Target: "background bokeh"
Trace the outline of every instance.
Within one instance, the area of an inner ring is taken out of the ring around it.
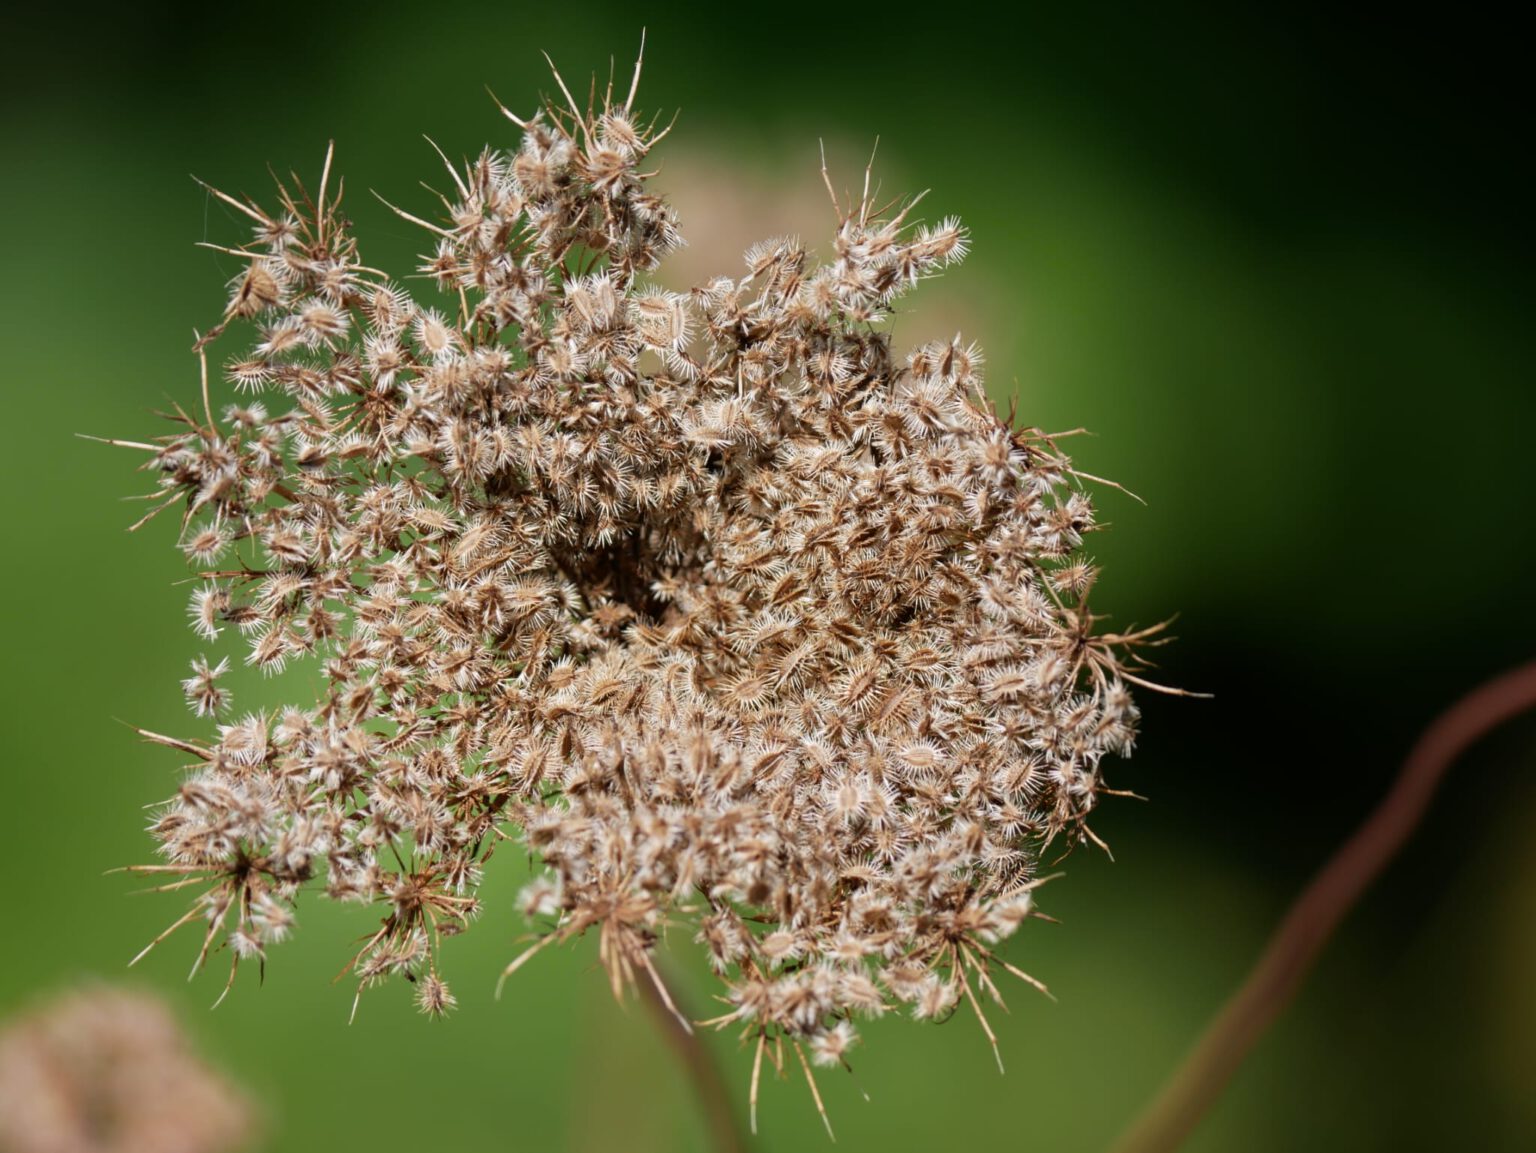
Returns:
[[[148,857],[142,808],[174,790],[178,761],[121,724],[193,733],[176,683],[195,652],[170,518],[129,538],[134,457],[72,436],[157,433],[153,409],[196,395],[190,331],[217,320],[230,264],[193,241],[239,242],[245,229],[186,176],[264,195],[267,163],[313,176],[332,136],[367,261],[407,269],[418,239],[364,190],[422,209],[439,170],[422,132],[455,156],[514,139],[481,87],[525,111],[551,86],[539,49],[575,78],[629,64],[643,23],[650,32],[643,106],[683,115],[661,154],[664,176],[711,239],[761,214],[768,234],[819,210],[817,139],[825,138],[850,185],[878,135],[877,173],[892,191],[932,187],[926,211],[960,214],[974,231],[975,255],[896,322],[898,343],[924,323],[963,324],[987,348],[990,386],[1032,425],[1094,432],[1073,442],[1081,468],[1122,481],[1149,504],[1103,490],[1098,605],[1126,624],[1181,613],[1163,675],[1215,700],[1144,699],[1142,748],[1114,777],[1151,800],[1110,802],[1095,826],[1116,854],[1076,853],[1041,902],[1063,925],[1029,924],[1008,955],[1051,985],[1056,1004],[1018,988],[999,1023],[1006,1077],[965,1014],[938,1028],[892,1019],[868,1027],[851,1077],[822,1077],[841,1149],[1099,1149],[1129,1120],[1239,977],[1290,896],[1379,794],[1420,726],[1462,689],[1535,653],[1530,187],[1517,165],[1529,145],[1522,40],[1470,5],[1439,11],[1431,24],[1324,9],[1148,6],[1138,14],[1098,8],[747,6],[379,2],[364,6],[47,6],[3,17],[0,335],[3,339],[3,800],[5,881],[0,1016],[81,977],[120,977],[124,963],[183,907],[104,870]],[[590,944],[541,955],[492,1000],[495,976],[525,930],[510,906],[524,866],[507,852],[490,872],[485,919],[446,950],[461,1009],[445,1023],[416,1017],[404,986],[370,993],[350,1028],[351,984],[330,982],[371,915],[309,900],[296,935],[210,1015],[222,972],[183,982],[196,942],[173,939],[134,973],[177,1000],[204,1046],[265,1102],[269,1149],[699,1150],[704,1137],[686,1087],[639,1006],[614,1006]],[[1527,719],[1486,740],[1455,772],[1422,834],[1346,925],[1301,995],[1191,1143],[1191,1150],[1529,1150],[1536,1142],[1536,726]],[[827,1147],[803,1083],[765,1084],[761,1149]],[[724,1036],[714,1044],[743,1100],[751,1056]],[[694,247],[687,259],[734,269],[737,253]],[[699,971],[680,936],[676,968]],[[707,983],[684,988],[703,1015]]]

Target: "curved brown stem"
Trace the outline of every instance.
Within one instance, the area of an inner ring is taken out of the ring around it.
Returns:
[[[674,1004],[668,1004],[668,995],[675,1001],[675,994],[664,994],[659,978],[649,979],[642,973],[634,983],[657,1025],[680,1062],[704,1112],[712,1149],[717,1153],[742,1153],[747,1148],[730,1101],[731,1096],[718,1068],[700,1037],[688,1027]]]
[[[1423,816],[1442,775],[1467,748],[1498,725],[1536,705],[1536,661],[1491,680],[1468,694],[1435,719],[1413,747],[1394,784],[1364,824],[1346,841],[1297,899],[1239,990],[1229,1000],[1172,1077],[1115,1146],[1115,1153],[1167,1153],[1178,1148],[1222,1091],[1241,1061],[1285,1006],[1338,923],[1409,838]]]

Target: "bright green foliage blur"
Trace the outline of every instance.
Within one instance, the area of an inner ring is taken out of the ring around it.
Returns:
[[[1143,698],[1142,749],[1110,779],[1150,801],[1111,800],[1095,827],[1116,853],[1076,852],[1040,900],[1063,924],[1028,923],[1006,953],[1051,986],[1056,1002],[1008,985],[1010,1015],[996,1014],[1006,1076],[966,1011],[940,1027],[892,1018],[864,1027],[856,1074],[821,1077],[841,1149],[1101,1149],[1148,1096],[1241,974],[1294,890],[1378,795],[1419,727],[1463,688],[1533,654],[1531,229],[1514,175],[1513,46],[1468,14],[1431,29],[1157,6],[1156,15],[983,15],[988,9],[783,11],[464,3],[445,7],[385,1],[357,9],[181,6],[88,19],[62,9],[12,31],[0,126],[4,380],[3,749],[6,889],[0,1016],[82,977],[126,978],[124,963],[185,906],[106,869],[150,859],[144,808],[175,790],[179,762],[123,725],[196,735],[176,684],[197,652],[171,515],[132,536],[137,456],[73,434],[148,438],[162,430],[152,411],[197,397],[191,331],[217,322],[233,263],[192,242],[241,243],[244,226],[187,177],[265,197],[267,164],[313,178],[331,137],[367,264],[409,271],[422,238],[366,193],[424,208],[439,170],[422,132],[455,157],[516,139],[481,86],[518,111],[553,89],[540,48],[580,83],[614,57],[623,84],[644,21],[650,36],[641,105],[682,119],[666,146],[723,166],[816,177],[818,137],[861,151],[881,138],[876,168],[932,190],[924,212],[960,215],[973,230],[974,255],[949,277],[974,301],[993,393],[1031,425],[1094,431],[1071,442],[1082,469],[1119,480],[1149,503],[1102,489],[1098,607],[1121,625],[1181,614],[1163,676],[1213,701]],[[444,1023],[418,1018],[403,984],[368,993],[350,1028],[351,981],[330,982],[378,914],[309,899],[295,933],[212,1014],[223,962],[186,984],[197,941],[173,937],[130,976],[173,997],[210,1053],[265,1102],[269,1150],[686,1150],[704,1147],[690,1093],[639,1005],[614,1006],[592,944],[544,953],[491,996],[526,927],[510,905],[526,865],[506,849],[489,870],[485,917],[444,953],[460,1009]],[[1336,939],[1308,986],[1190,1146],[1197,1151],[1528,1149],[1536,1146],[1536,723],[1499,733],[1458,768],[1423,833]],[[828,1148],[803,1082],[764,1083],[760,1149]],[[307,694],[298,682],[238,681],[238,710]],[[744,1108],[751,1055],[725,1034],[714,1045]],[[702,964],[680,934],[673,966],[702,978]],[[700,978],[683,989],[701,1017],[713,984]]]

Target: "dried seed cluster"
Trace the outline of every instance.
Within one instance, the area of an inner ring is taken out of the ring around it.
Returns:
[[[250,1104],[221,1073],[205,1064],[165,1004],[142,993],[91,987],[67,993],[9,1022],[0,1033],[0,1148],[9,1153],[226,1153],[248,1147],[257,1130]]]
[[[317,877],[331,898],[382,905],[383,925],[354,959],[360,987],[402,973],[428,1013],[454,1004],[439,972],[439,941],[474,918],[483,864],[501,839],[523,841],[547,869],[522,902],[547,928],[531,951],[596,928],[613,983],[657,977],[648,953],[665,923],[695,924],[732,1008],[750,1035],[835,1064],[856,1038],[850,1019],[906,1004],[917,1018],[938,1018],[992,986],[993,946],[1029,916],[1042,846],[1085,838],[1106,753],[1128,753],[1135,731],[1133,646],[1152,634],[1097,634],[1086,604],[1096,571],[1079,551],[1094,511],[1052,438],[999,417],[982,393],[979,350],[957,339],[896,357],[881,325],[902,293],[964,256],[968,238],[957,222],[913,223],[910,202],[881,206],[865,191],[838,208],[832,259],[818,264],[796,239],[769,240],[746,252],[744,272],[679,295],[645,279],[682,238],[642,171],[660,134],[626,100],[548,106],[520,125],[521,144],[454,169],[437,223],[406,215],[434,238],[421,268],[443,292],[426,304],[360,261],[327,166],[315,194],[281,184],[275,208],[217,194],[255,225],[221,325],[254,328],[254,346],[223,367],[240,400],[214,415],[205,366],[202,412],[147,448],[164,507],[182,509],[181,547],[205,577],[190,606],[198,634],[244,638],[248,663],[272,672],[305,657],[324,671],[321,699],[274,714],[231,718],[225,658],[198,658],[183,688],[195,713],[219,719],[211,743],[157,737],[196,758],[187,781],[152,826],[175,884],[211,882],[187,916],[239,964],[287,934],[296,892]]]

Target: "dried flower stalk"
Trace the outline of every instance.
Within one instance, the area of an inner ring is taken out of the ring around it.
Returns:
[[[194,713],[218,720],[206,742],[145,734],[192,757],[189,778],[153,822],[171,887],[206,886],[182,921],[202,927],[199,962],[224,945],[234,970],[288,934],[296,892],[316,880],[331,898],[380,905],[384,920],[351,961],[361,990],[396,974],[414,981],[421,1009],[439,1015],[455,1003],[439,972],[439,941],[475,920],[483,865],[504,839],[524,844],[545,867],[521,905],[547,927],[507,975],[548,945],[595,930],[616,993],[638,979],[670,1003],[650,955],[666,924],[692,924],[723,984],[729,1010],[709,1024],[741,1026],[760,1064],[840,1065],[857,1037],[851,1020],[906,1005],[916,1018],[945,1018],[963,1001],[981,1017],[999,968],[1035,983],[994,951],[1031,913],[1043,847],[1087,840],[1106,753],[1130,753],[1138,715],[1127,684],[1144,684],[1134,652],[1159,630],[1104,635],[1087,604],[1097,571],[1081,550],[1095,511],[1054,438],[1000,417],[982,392],[980,350],[958,338],[895,357],[882,325],[904,292],[965,256],[968,236],[956,221],[916,222],[916,202],[836,196],[834,259],[817,265],[793,237],[765,241],[746,252],[744,273],[676,294],[646,278],[682,240],[672,211],[645,183],[659,132],[611,90],[581,106],[555,74],[564,99],[517,123],[521,144],[453,167],[438,211],[399,212],[431,237],[420,269],[442,292],[426,303],[360,260],[328,155],[316,189],[280,184],[275,207],[212,191],[254,228],[222,322],[199,341],[204,394],[172,434],[140,447],[158,481],[151,513],[180,509],[180,546],[204,578],[191,603],[192,626],[210,645],[232,635],[265,672],[305,659],[324,674],[318,701],[237,717],[221,681],[231,656],[199,657],[183,687]],[[238,403],[215,405],[207,346],[231,328],[252,331],[253,346],[219,366]]]
[[[1335,852],[1295,900],[1238,989],[1228,999],[1172,1075],[1114,1146],[1114,1153],[1170,1153],[1181,1148],[1259,1040],[1287,1006],[1339,924],[1410,839],[1424,819],[1443,776],[1468,749],[1500,725],[1536,707],[1536,662],[1529,662],[1476,687],[1437,716],[1421,734],[1380,803]]]

